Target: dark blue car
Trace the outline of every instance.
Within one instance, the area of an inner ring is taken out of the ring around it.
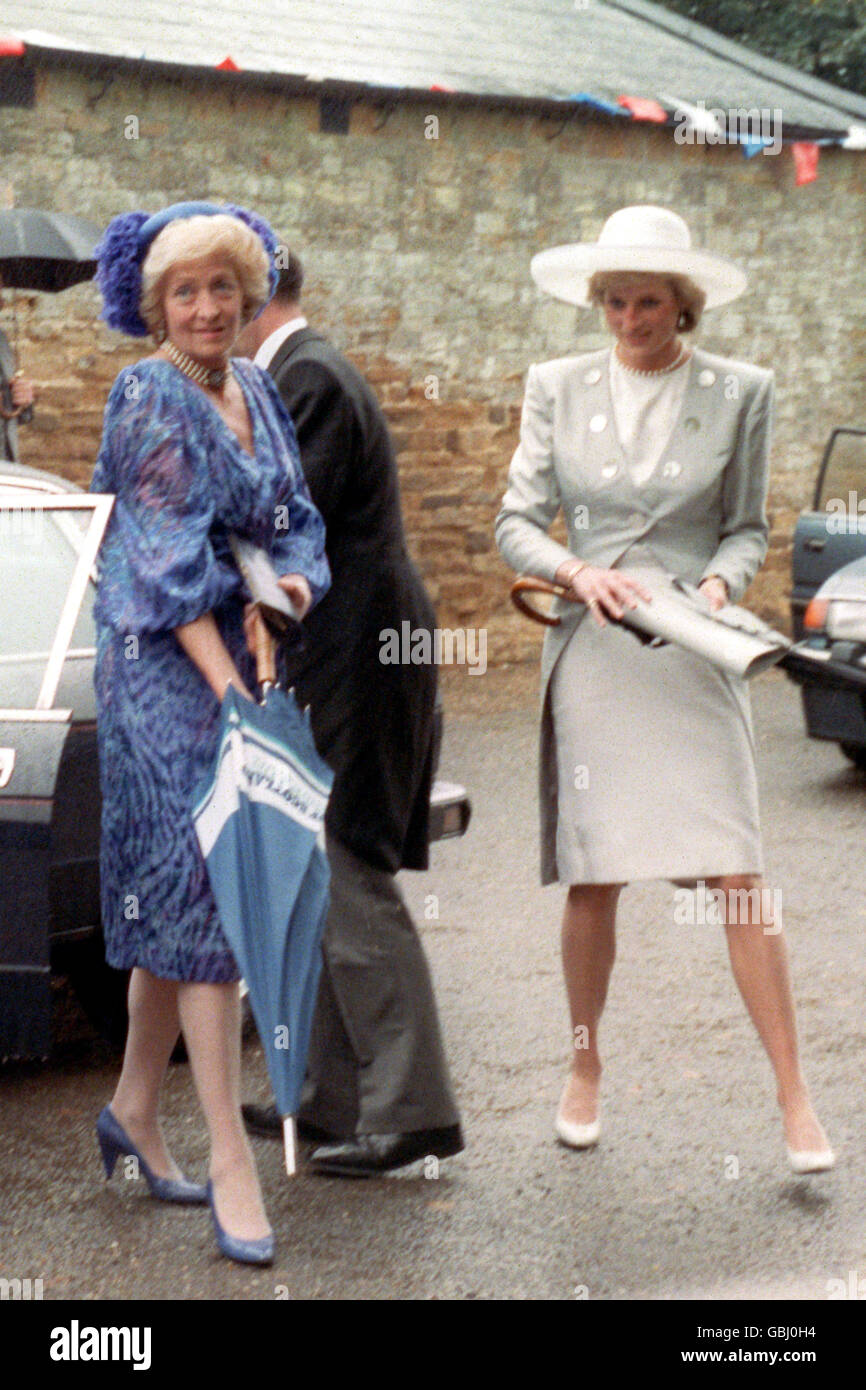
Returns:
[[[800,685],[809,736],[837,742],[847,759],[866,770],[866,429],[842,426],[832,432],[822,458],[811,509],[800,514],[794,536],[792,616],[796,646],[783,662],[787,672]]]

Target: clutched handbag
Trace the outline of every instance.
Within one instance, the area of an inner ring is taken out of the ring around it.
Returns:
[[[230,533],[228,539],[233,556],[253,602],[258,605],[264,620],[273,635],[279,638],[297,631],[300,619],[297,610],[289,597],[279,584],[276,571],[270,558],[264,549],[236,533]]]

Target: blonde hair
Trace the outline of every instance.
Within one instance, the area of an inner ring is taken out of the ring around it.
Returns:
[[[201,260],[222,252],[232,263],[239,278],[243,295],[242,321],[244,326],[269,299],[269,260],[263,244],[254,231],[238,219],[228,214],[219,213],[213,215],[199,214],[169,222],[154,239],[142,264],[140,314],[152,335],[160,342],[165,336],[165,320],[162,299],[162,282],[167,271],[176,263]]]
[[[687,276],[671,273],[627,271],[597,271],[591,277],[588,284],[587,303],[603,307],[606,292],[616,283],[629,283],[652,276],[665,282],[671,290],[680,308],[679,331],[692,332],[698,327],[706,301],[706,294]]]

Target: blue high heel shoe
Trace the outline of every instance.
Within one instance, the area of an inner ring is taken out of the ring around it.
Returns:
[[[134,1156],[147,1182],[151,1195],[158,1200],[180,1204],[205,1204],[209,1200],[206,1186],[184,1179],[173,1179],[155,1175],[114,1115],[108,1105],[99,1114],[96,1125],[97,1136],[107,1179],[111,1178],[118,1156]]]
[[[228,1258],[241,1263],[261,1265],[268,1265],[272,1263],[274,1254],[274,1238],[272,1234],[258,1239],[242,1239],[231,1236],[221,1225],[215,1207],[212,1183],[209,1179],[207,1186],[207,1199],[209,1203],[217,1242],[220,1252]]]

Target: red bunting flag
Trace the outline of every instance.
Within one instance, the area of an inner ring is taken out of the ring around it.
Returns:
[[[795,183],[797,187],[816,180],[818,175],[818,163],[820,151],[818,144],[813,142],[793,142],[791,146],[794,158],[796,171]]]
[[[231,56],[227,56],[223,61],[215,65],[218,70],[233,71],[240,71],[240,69]]]
[[[13,56],[22,56],[25,51],[25,46],[22,41],[13,35],[3,33],[0,37],[0,57]]]
[[[619,105],[628,109],[634,119],[662,123],[667,122],[667,114],[660,104],[652,98],[636,97],[621,95],[617,99]]]

